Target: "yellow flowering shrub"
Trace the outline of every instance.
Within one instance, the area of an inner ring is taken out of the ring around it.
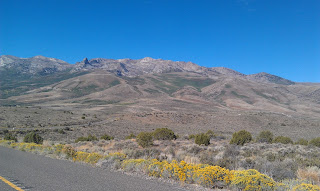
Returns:
[[[85,161],[86,163],[95,164],[101,159],[103,158],[103,155],[101,155],[97,153],[89,153],[89,154]]]
[[[293,188],[293,191],[320,191],[320,187],[319,186],[305,183],[302,183],[298,185]]]
[[[113,152],[115,153],[110,153],[105,157],[110,157],[117,158],[122,160],[126,158],[127,156],[125,154],[118,152]]]
[[[77,152],[76,152],[73,158],[73,161],[81,162],[85,162],[89,155],[89,153],[80,151],[79,151]]]
[[[226,169],[219,166],[212,166],[208,165],[207,167],[197,169],[195,174],[194,176],[196,180],[196,184],[197,183],[203,186],[210,187],[216,186],[214,185],[218,183],[221,185],[225,185],[224,186],[230,183],[233,177],[233,173]]]
[[[73,157],[73,161],[89,163],[92,164],[96,164],[99,160],[103,158],[103,155],[96,153],[90,153],[79,151],[75,153]]]
[[[171,178],[183,182],[192,183],[196,183],[207,187],[211,187],[216,186],[214,185],[218,183],[225,186],[231,182],[233,176],[232,172],[224,168],[217,166],[204,165],[200,164],[200,165],[189,164],[183,161],[180,162],[180,163],[174,160],[170,163],[167,161],[160,161],[153,159],[150,164],[148,168],[148,172],[150,176],[160,177],[165,178]]]
[[[152,159],[151,162],[151,163],[148,168],[149,176],[151,176],[160,177],[161,175],[161,173],[163,169],[164,162],[161,162],[156,159]]]
[[[276,182],[273,179],[266,175],[262,174],[256,170],[252,169],[248,169],[250,170],[233,171],[234,175],[232,181],[232,185],[239,189],[246,191],[257,191],[257,190],[261,191],[265,191],[274,190],[276,186]]]

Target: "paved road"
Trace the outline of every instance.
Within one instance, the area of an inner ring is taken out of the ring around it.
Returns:
[[[113,172],[103,169],[75,163],[68,161],[53,159],[38,155],[7,148],[0,146],[0,176],[19,186],[26,191],[81,191],[125,191],[129,190],[138,191],[160,191],[185,190],[185,189],[177,186],[155,180],[146,180],[142,178],[126,175],[119,172]],[[15,190],[1,180],[0,181],[0,191],[10,191]]]

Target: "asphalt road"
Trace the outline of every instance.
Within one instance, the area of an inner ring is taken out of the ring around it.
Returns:
[[[86,165],[75,163],[69,161],[54,159],[34,154],[16,150],[3,147],[0,146],[0,176],[15,184],[24,190],[37,191],[108,191],[125,191],[129,190],[138,191],[160,191],[187,190],[176,185],[173,185],[155,180],[147,180],[142,178],[131,176],[118,172],[114,172],[100,168],[96,168]],[[7,184],[0,180],[0,191],[10,191],[15,190]]]

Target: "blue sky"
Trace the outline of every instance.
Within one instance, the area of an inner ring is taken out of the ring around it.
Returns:
[[[191,61],[203,66],[211,67],[222,66],[230,68],[246,74],[266,72],[284,77],[291,80],[302,82],[320,82],[320,0],[170,0],[129,0],[125,1],[115,0],[98,1],[94,0],[43,0],[39,1],[29,0],[0,0],[0,55],[14,55],[20,57],[31,57],[37,55],[59,58],[70,63],[81,61],[84,57],[93,58],[126,58],[139,59],[145,57],[159,58],[180,61]]]

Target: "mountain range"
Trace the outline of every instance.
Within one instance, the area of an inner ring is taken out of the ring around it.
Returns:
[[[3,55],[0,59],[0,96],[3,104],[12,103],[46,103],[58,101],[65,103],[76,103],[81,104],[90,103],[99,105],[117,103],[125,103],[145,99],[151,100],[155,102],[162,102],[159,100],[177,101],[195,104],[203,104],[207,107],[214,107],[237,110],[259,110],[277,112],[289,112],[319,115],[320,111],[320,83],[297,83],[284,78],[263,72],[255,74],[246,75],[228,68],[220,67],[203,67],[191,62],[174,61],[158,59],[148,57],[136,60],[130,59],[113,59],[95,58],[90,60],[86,58],[75,64],[70,64],[62,60],[40,56],[28,58],[21,58],[13,56]]]

